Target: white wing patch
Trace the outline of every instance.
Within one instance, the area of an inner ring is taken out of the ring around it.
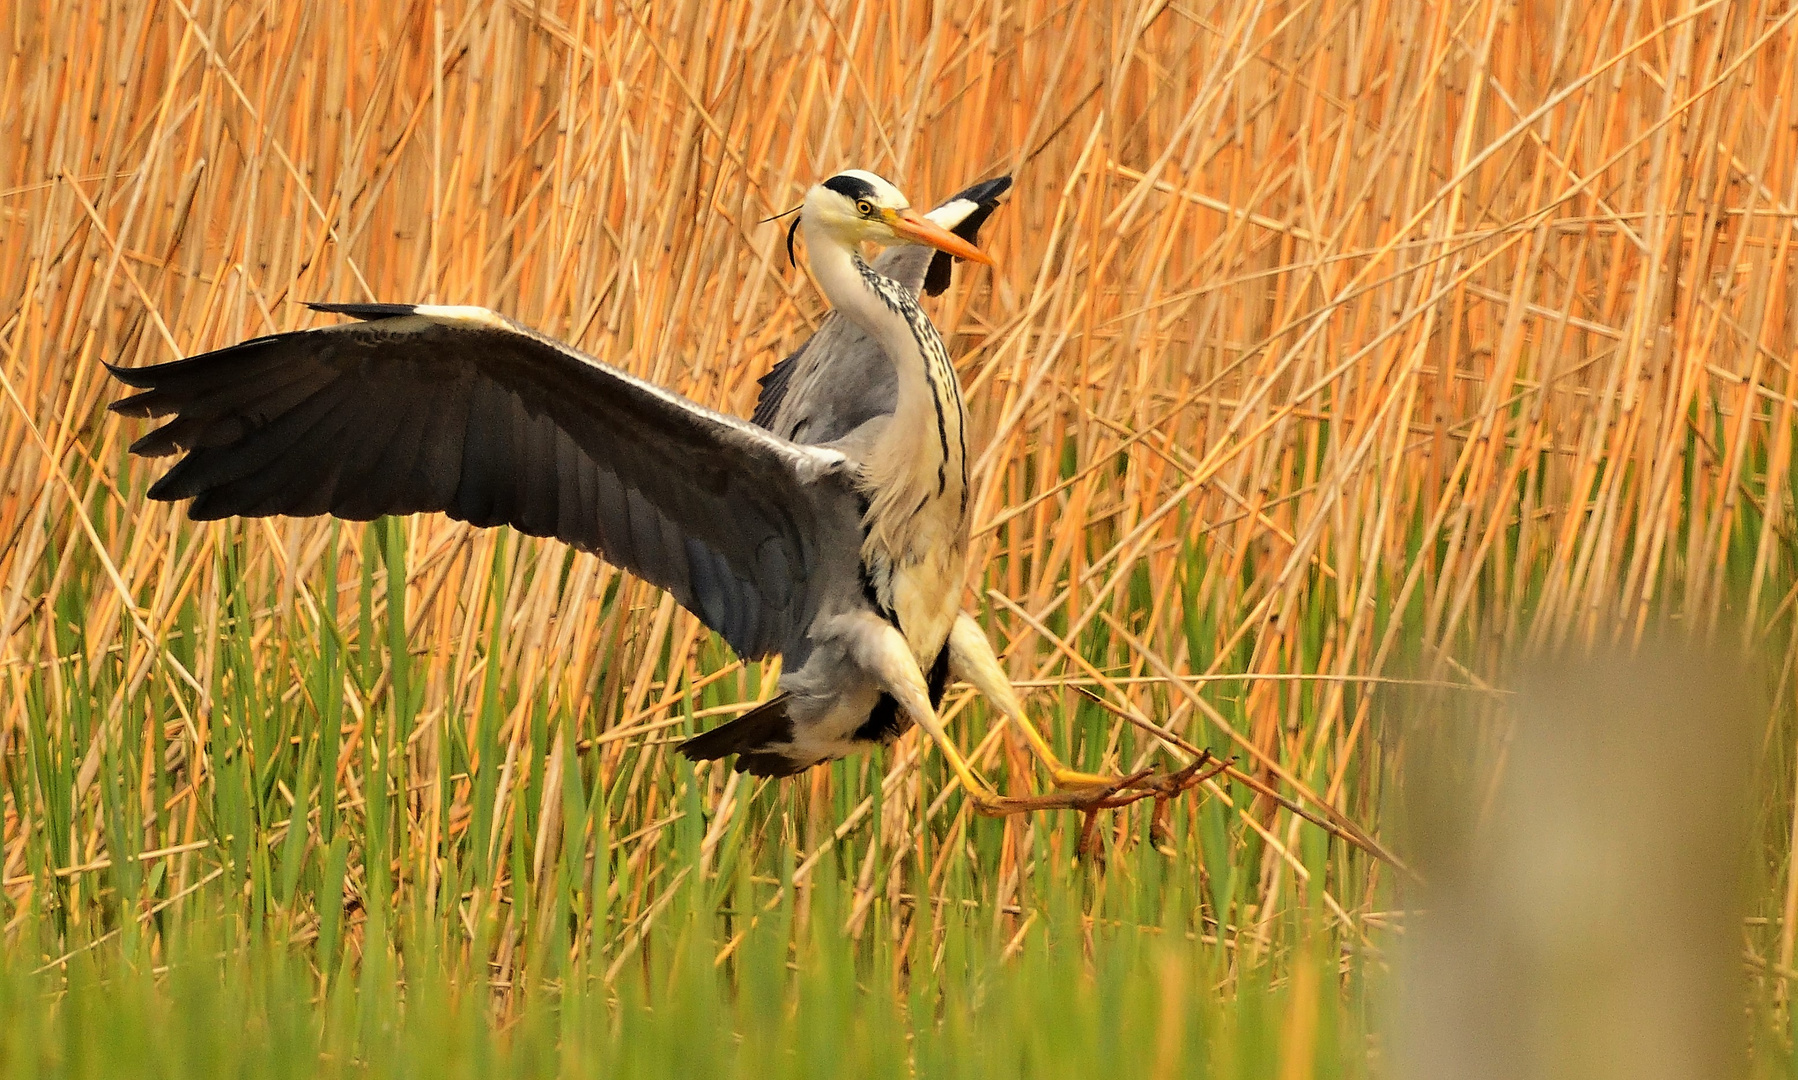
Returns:
[[[491,310],[480,306],[458,305],[417,305],[414,309],[414,314],[440,322],[491,329],[514,330],[513,323]]]
[[[969,199],[955,198],[935,208],[923,215],[934,223],[947,229],[951,229],[962,222],[972,213],[979,208],[980,204]]]

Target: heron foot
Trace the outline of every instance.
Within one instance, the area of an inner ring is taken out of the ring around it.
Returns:
[[[1096,789],[1112,788],[1128,778],[1118,775],[1095,774],[1058,766],[1050,766],[1049,770],[1052,783],[1057,789],[1080,791]]]
[[[999,816],[1059,809],[1077,810],[1087,814],[1089,831],[1092,818],[1099,810],[1119,808],[1151,797],[1163,803],[1220,772],[1228,764],[1215,762],[1208,751],[1190,764],[1174,773],[1162,773],[1146,768],[1124,776],[1103,777],[1063,770],[1075,777],[1097,779],[1102,784],[1038,796],[1001,796],[982,786],[969,790],[974,809],[985,816]]]

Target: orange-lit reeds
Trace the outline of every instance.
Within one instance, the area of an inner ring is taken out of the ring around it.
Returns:
[[[307,322],[299,300],[425,300],[488,305],[719,408],[747,414],[761,374],[816,323],[821,303],[764,219],[842,165],[878,169],[922,202],[1003,170],[1019,183],[986,235],[1001,269],[967,274],[934,310],[961,361],[980,447],[977,607],[1040,710],[1087,756],[1151,760],[1161,749],[1055,680],[1076,680],[1377,833],[1382,769],[1403,768],[1374,739],[1383,678],[1402,674],[1483,691],[1516,647],[1633,638],[1659,618],[1710,628],[1738,618],[1779,675],[1776,710],[1795,700],[1791,266],[1798,181],[1798,25],[1779,5],[1227,4],[815,7],[733,4],[234,5],[211,0],[69,5],[21,0],[2,17],[10,46],[0,69],[0,745],[19,771],[33,723],[73,724],[68,704],[102,667],[71,775],[64,870],[109,856],[95,785],[119,745],[143,747],[131,786],[174,893],[205,878],[214,746],[239,677],[221,667],[220,639],[240,636],[286,709],[322,711],[315,653],[340,641],[339,814],[362,820],[365,764],[391,692],[358,611],[388,611],[386,564],[368,530],[288,520],[197,527],[141,495],[151,466],[128,460],[99,360],[144,364]],[[658,916],[671,892],[648,858],[682,814],[665,745],[696,711],[722,716],[763,686],[657,592],[557,546],[419,518],[401,522],[412,726],[383,769],[409,827],[392,834],[402,896],[474,858],[487,869],[467,899],[466,941],[489,945],[503,975],[566,864],[586,875],[603,836],[626,858],[608,911],[621,941]],[[878,833],[851,873],[900,934],[915,929],[899,897],[952,875],[970,826],[913,745],[845,766],[857,798],[837,816],[827,781],[790,784],[788,811],[831,815],[766,843],[799,843],[801,878],[834,838]],[[1355,935],[1387,871],[1359,854],[1305,867],[1301,819],[1241,788],[1224,819],[1253,852],[1233,931],[1258,941],[1312,883]],[[1072,853],[1072,821],[1010,822],[992,893],[996,919],[1047,859]],[[6,787],[5,891],[27,905],[48,811],[22,781]],[[756,787],[713,767],[699,773],[706,859],[721,855]],[[562,820],[567,776],[607,793],[602,822]],[[1003,742],[955,695],[969,745],[1000,770]],[[1787,872],[1776,963],[1791,968],[1798,878]]]

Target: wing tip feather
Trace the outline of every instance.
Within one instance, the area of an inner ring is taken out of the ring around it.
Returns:
[[[325,313],[345,315],[364,321],[374,321],[379,319],[408,316],[417,313],[419,305],[394,303],[369,303],[305,301],[303,305],[314,311]]]

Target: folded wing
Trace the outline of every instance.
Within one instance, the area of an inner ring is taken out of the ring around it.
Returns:
[[[322,304],[313,306],[368,321],[269,336],[189,359],[138,369],[110,369],[121,381],[145,391],[111,406],[123,415],[173,418],[133,444],[135,454],[184,456],[149,490],[153,499],[191,499],[190,517],[331,515],[360,521],[392,513],[439,512],[481,526],[505,524],[595,553],[670,592],[745,657],[801,653],[822,598],[859,588],[860,509],[841,454],[796,445],[625,374],[481,308]]]

